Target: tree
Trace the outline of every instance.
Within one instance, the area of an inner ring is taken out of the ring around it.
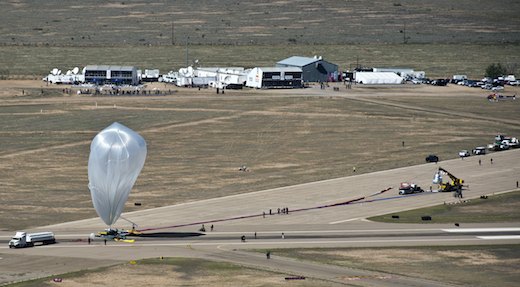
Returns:
[[[493,63],[486,68],[485,75],[487,77],[489,77],[493,79],[497,78],[506,74],[506,69],[502,64],[498,63]]]

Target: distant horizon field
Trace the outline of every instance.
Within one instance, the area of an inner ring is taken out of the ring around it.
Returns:
[[[478,44],[520,44],[519,18],[520,2],[513,0],[490,1],[448,0],[427,1],[423,0],[370,1],[354,0],[345,1],[327,0],[270,1],[266,0],[248,1],[223,0],[217,1],[202,1],[176,0],[147,1],[139,0],[103,3],[94,0],[72,1],[66,2],[55,0],[40,1],[34,0],[7,1],[0,12],[0,17],[6,25],[0,26],[0,45],[27,44],[78,46],[103,46],[126,45],[161,46],[175,44],[183,46],[187,41],[192,44],[211,45],[279,45],[290,44],[307,45],[394,44],[406,43],[413,44],[459,43]],[[474,49],[465,53],[475,53]]]
[[[390,44],[320,45],[284,44],[282,45],[189,45],[187,58],[185,45],[161,46],[127,45],[115,46],[80,46],[74,47],[62,46],[14,45],[0,46],[0,63],[4,63],[0,70],[0,79],[41,79],[56,67],[64,72],[75,67],[82,67],[93,64],[124,65],[136,66],[140,69],[159,69],[163,75],[171,70],[176,71],[180,68],[196,64],[203,67],[243,67],[247,68],[267,66],[275,66],[276,62],[294,55],[311,57],[320,55],[326,60],[338,65],[340,71],[351,70],[357,66],[368,67],[390,67],[411,68],[417,71],[426,71],[426,77],[435,78],[449,78],[455,74],[464,74],[471,78],[478,79],[484,77],[486,67],[494,63],[500,63],[505,66],[514,74],[520,65],[520,44]]]

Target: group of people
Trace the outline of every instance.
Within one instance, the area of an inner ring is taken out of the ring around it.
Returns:
[[[288,216],[289,212],[289,208],[288,207],[285,207],[281,208],[277,208],[277,214],[287,214]],[[273,210],[271,209],[269,209],[269,215],[273,215]],[[263,217],[265,218],[266,214],[265,210],[263,213]]]
[[[199,231],[204,232],[206,231],[205,225],[203,223],[201,227],[199,230]],[[214,226],[213,223],[210,227],[210,231],[213,231],[214,230]]]

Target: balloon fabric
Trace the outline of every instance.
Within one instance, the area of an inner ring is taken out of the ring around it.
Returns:
[[[88,171],[89,187],[91,194],[94,207],[99,216],[108,226],[112,226],[117,220],[122,212],[131,190],[144,165],[147,152],[146,142],[143,137],[131,129],[119,123],[115,122],[94,136],[91,144],[88,165]]]

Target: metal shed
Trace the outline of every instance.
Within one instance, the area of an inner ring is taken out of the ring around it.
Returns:
[[[286,59],[277,62],[276,67],[297,67],[302,69],[303,82],[323,82],[338,81],[338,65],[329,62],[322,59],[322,57],[309,57],[293,56]]]

